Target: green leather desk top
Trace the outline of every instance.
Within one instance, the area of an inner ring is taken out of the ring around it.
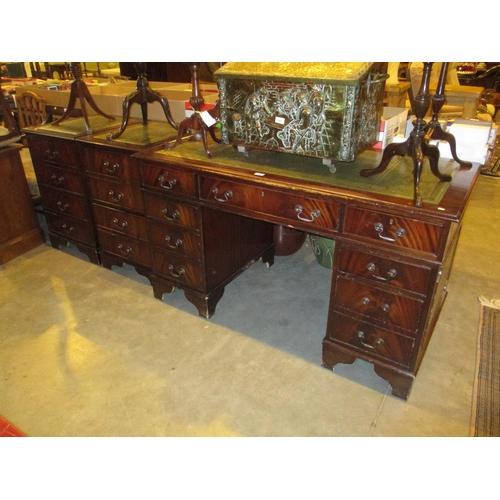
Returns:
[[[210,143],[211,159],[207,158],[201,143],[193,142],[185,142],[172,150],[162,149],[156,152],[164,158],[179,158],[251,171],[264,174],[273,175],[338,187],[391,196],[413,200],[413,163],[410,157],[394,157],[384,172],[367,178],[361,177],[359,173],[364,168],[375,168],[380,162],[383,152],[372,150],[364,151],[352,162],[341,162],[335,163],[336,172],[332,173],[328,166],[324,166],[321,159],[255,149],[250,150],[248,158],[232,146]],[[420,188],[424,203],[431,204],[438,204],[451,183],[441,182],[431,173],[428,159],[425,159],[420,182]],[[440,172],[455,175],[460,166],[452,160],[441,159],[439,164]]]

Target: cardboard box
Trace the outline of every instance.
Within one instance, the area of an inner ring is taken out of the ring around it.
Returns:
[[[380,123],[379,141],[373,146],[373,149],[381,150],[393,142],[400,142],[406,137],[406,133],[408,113],[408,109],[402,108],[384,107]],[[400,136],[397,141],[396,138],[397,136]]]

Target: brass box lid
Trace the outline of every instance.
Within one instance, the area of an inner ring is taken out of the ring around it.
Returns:
[[[214,73],[215,78],[262,79],[278,79],[282,81],[325,83],[347,85],[360,85],[374,63],[370,62],[228,62]]]

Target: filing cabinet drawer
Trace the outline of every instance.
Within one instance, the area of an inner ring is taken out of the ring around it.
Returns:
[[[94,200],[118,207],[132,210],[143,213],[144,211],[144,204],[141,190],[137,187],[127,184],[105,180],[101,178],[89,177],[89,183],[92,195]]]
[[[40,137],[34,134],[29,134],[28,143],[33,160],[42,160],[65,165],[74,166],[78,164],[74,146],[73,139],[68,140],[50,137]]]
[[[149,247],[148,245],[121,235],[114,234],[99,230],[98,233],[99,240],[104,251],[115,255],[130,262],[151,268],[151,259]]]
[[[151,217],[159,220],[165,222],[179,226],[190,227],[196,229],[198,226],[198,207],[173,201],[165,197],[154,196],[147,193],[145,193],[145,198],[146,214]]]
[[[84,191],[80,173],[77,171],[58,167],[45,163],[41,163],[36,166],[36,176],[39,183],[48,186],[74,193],[77,193],[83,195]]]
[[[202,266],[194,262],[175,255],[169,252],[163,252],[153,249],[152,252],[154,273],[164,277],[171,281],[177,282],[181,285],[188,285],[203,291],[204,285],[204,276]]]
[[[51,210],[57,213],[67,215],[81,219],[88,219],[87,204],[83,197],[77,195],[73,195],[59,190],[49,188],[41,184],[39,186],[43,201],[45,210]]]
[[[409,366],[410,360],[414,345],[415,340],[368,323],[337,313],[334,322],[334,328],[330,338],[349,346],[354,347],[368,355],[381,358],[404,366]]]
[[[401,262],[388,258],[384,258],[380,256],[367,253],[342,246],[338,255],[338,267],[340,271],[369,279],[375,283],[384,283],[395,287],[412,291],[421,294],[425,294],[427,290],[431,273],[431,268],[423,265],[419,266]]]
[[[144,187],[151,188],[160,191],[180,196],[196,197],[196,188],[195,175],[191,173],[176,169],[169,166],[159,167],[147,164],[141,165],[143,183]]]
[[[200,177],[200,198],[215,204],[223,204],[227,207],[236,207],[246,212],[269,216],[274,219],[287,225],[308,230],[318,229],[334,233],[338,231],[338,223],[339,205],[333,201],[327,202],[317,199],[299,195],[283,193],[254,186],[246,185],[205,177]]]
[[[344,233],[352,235],[359,236],[366,239],[393,246],[406,248],[435,255],[437,254],[443,228],[442,226],[422,221],[404,217],[390,215],[373,211],[351,207],[347,207],[345,214],[344,227]]]
[[[182,256],[189,257],[201,262],[202,252],[201,238],[197,233],[168,225],[157,223],[152,221],[148,221],[150,240],[152,244],[164,250],[170,251]]]
[[[415,336],[418,326],[422,309],[422,302],[368,286],[353,280],[339,277],[337,283],[336,303],[337,307],[343,308],[369,317],[385,324],[386,323],[407,330],[408,335]]]
[[[52,232],[57,233],[67,238],[84,243],[88,245],[95,245],[95,239],[93,235],[91,223],[88,221],[76,219],[60,215],[56,215],[46,211],[46,217],[49,229]]]
[[[84,152],[85,164],[85,168],[91,172],[118,180],[139,184],[141,181],[140,171],[138,163],[128,155],[95,148],[85,148]]]
[[[97,224],[99,227],[104,228],[140,239],[144,241],[148,241],[147,229],[145,217],[114,209],[98,205],[94,205],[94,213]]]

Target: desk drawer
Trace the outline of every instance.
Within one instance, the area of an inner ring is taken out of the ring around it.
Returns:
[[[422,309],[422,302],[385,291],[344,278],[338,277],[337,282],[336,306],[367,316],[380,322],[390,324],[407,330],[409,335],[415,336],[418,326]]]
[[[146,221],[144,216],[136,215],[119,210],[97,205],[94,205],[94,212],[97,225],[115,232],[134,237],[144,241],[148,241]]]
[[[146,214],[151,217],[159,220],[165,222],[179,226],[188,227],[196,229],[198,228],[198,207],[173,201],[172,201],[166,197],[153,196],[146,192],[145,197]]]
[[[334,202],[327,202],[317,199],[299,195],[283,193],[254,186],[224,181],[201,176],[200,181],[200,198],[215,204],[238,208],[245,212],[268,215],[273,221],[280,222],[287,225],[307,230],[318,228],[333,233],[337,232],[339,208],[338,204]]]
[[[189,285],[203,291],[204,284],[202,268],[200,264],[196,263],[175,255],[169,252],[163,252],[153,249],[152,251],[154,272],[157,274],[182,285]]]
[[[145,164],[141,165],[143,183],[144,187],[151,188],[156,190],[181,196],[196,197],[196,183],[194,174],[166,166],[167,167],[161,167]]]
[[[402,247],[436,255],[438,251],[438,247],[443,227],[438,225],[409,218],[397,216],[361,209],[350,207],[346,208],[344,228],[345,233],[357,236],[374,241],[396,247]]]
[[[95,240],[90,222],[60,215],[51,214],[50,212],[46,212],[47,223],[50,231],[61,235],[72,240],[78,241],[90,245],[95,245]]]
[[[130,155],[117,153],[95,148],[86,148],[84,149],[85,167],[88,171],[119,180],[140,184],[140,170],[137,162],[130,157]]]
[[[32,156],[33,160],[42,160],[64,165],[74,166],[78,165],[77,158],[74,147],[73,139],[68,140],[49,137],[39,137],[34,134],[27,134],[30,152]]]
[[[109,233],[105,231],[99,230],[98,233],[100,242],[103,250],[113,254],[124,260],[150,268],[151,268],[151,259],[149,247],[148,245],[126,237],[121,235]]]
[[[144,213],[144,205],[142,192],[138,187],[127,184],[105,180],[101,178],[89,177],[89,182],[92,195],[95,200],[111,205],[132,210],[139,212]]]
[[[385,359],[404,366],[409,366],[410,360],[414,345],[414,340],[365,322],[337,313],[335,317],[333,331],[330,338],[358,349],[368,355]]]
[[[395,287],[412,291],[423,295],[427,292],[431,271],[430,267],[409,264],[352,249],[342,246],[338,255],[338,267],[340,271],[365,278],[369,279],[375,283],[384,283]]]
[[[84,199],[81,197],[67,193],[55,189],[51,189],[41,184],[39,186],[43,201],[44,208],[47,210],[51,210],[57,213],[67,215],[81,219],[88,219],[87,205]]]
[[[36,176],[39,183],[48,186],[74,193],[77,193],[83,195],[84,191],[80,173],[78,171],[55,167],[55,166],[45,163],[41,163],[36,166]]]
[[[158,222],[148,221],[150,240],[152,244],[164,250],[173,252],[181,256],[186,256],[201,262],[202,256],[202,248],[200,236],[196,233],[169,225],[157,223]]]

